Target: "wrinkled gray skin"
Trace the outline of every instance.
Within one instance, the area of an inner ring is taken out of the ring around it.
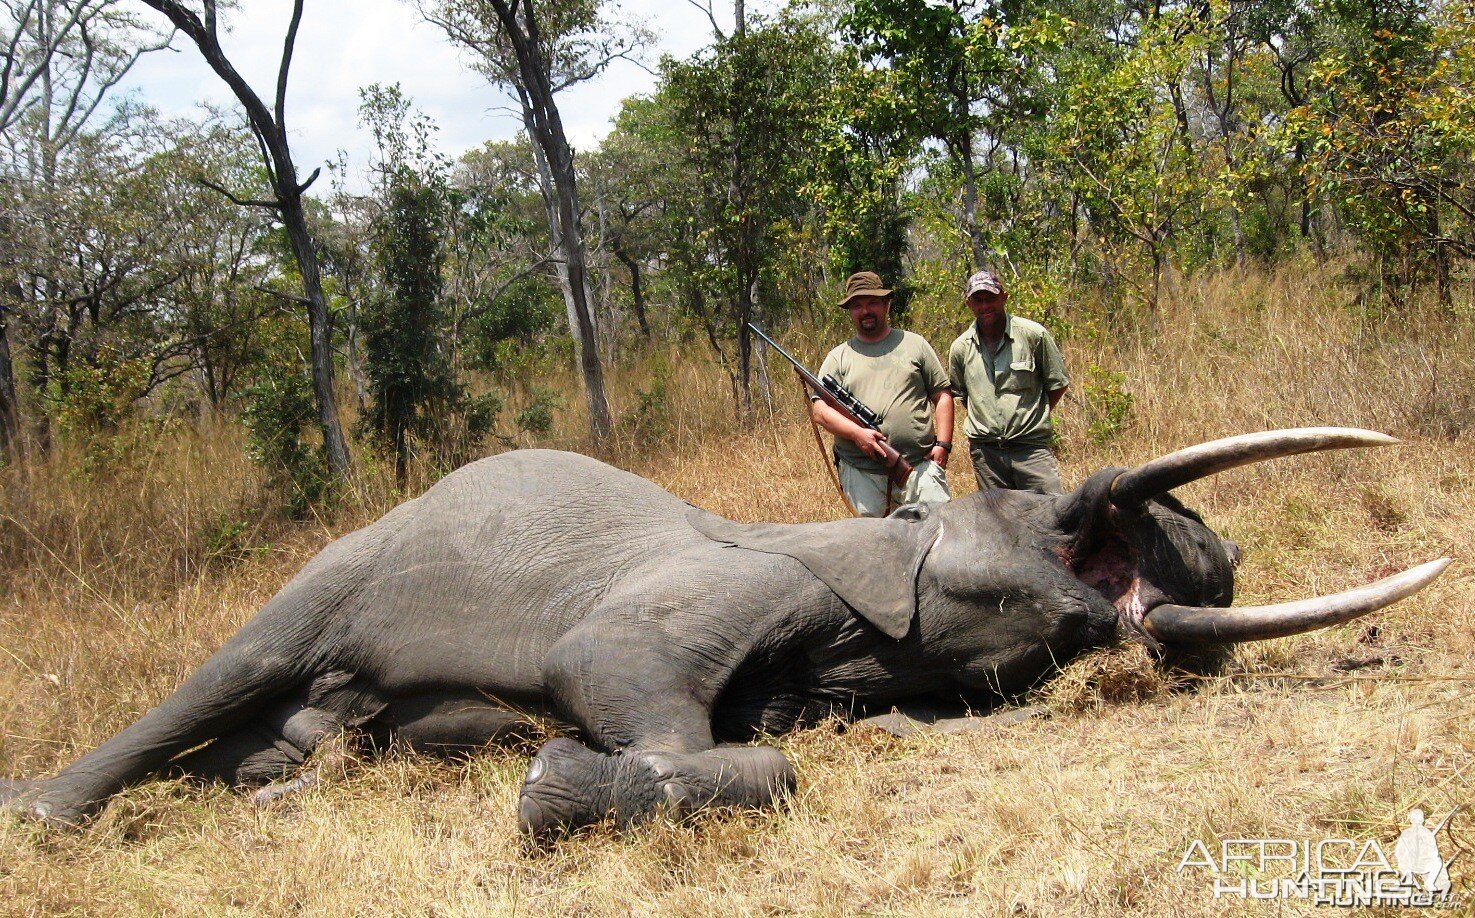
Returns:
[[[350,727],[382,743],[397,738],[425,751],[466,752],[517,733],[529,713],[554,718],[578,737],[546,742],[530,765],[518,812],[523,830],[542,835],[614,816],[625,823],[666,808],[766,804],[793,786],[792,768],[780,752],[765,745],[718,745],[784,731],[812,719],[930,695],[982,707],[1023,691],[1077,654],[1127,634],[1142,640],[1140,613],[1161,601],[1224,607],[1232,600],[1232,549],[1171,497],[1155,498],[1138,511],[1116,510],[1106,496],[1117,470],[1103,471],[1066,496],[994,491],[884,519],[791,525],[738,525],[696,509],[647,481],[576,454],[522,450],[470,464],[378,521],[329,545],[166,701],[48,781],[11,785],[12,806],[45,822],[78,823],[128,784],[165,772],[257,784],[290,774],[324,737]]]

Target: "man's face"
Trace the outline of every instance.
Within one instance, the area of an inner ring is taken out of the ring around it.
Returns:
[[[979,322],[986,325],[994,323],[1003,317],[1008,296],[1007,293],[991,293],[987,291],[977,291],[967,298],[967,304],[975,317]]]
[[[855,329],[863,336],[875,336],[889,324],[889,300],[883,297],[871,296],[857,296],[847,304]]]

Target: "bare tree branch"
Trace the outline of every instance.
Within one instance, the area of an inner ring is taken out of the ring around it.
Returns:
[[[261,293],[266,294],[297,305],[309,305],[310,301],[306,298],[279,290],[271,288],[259,284],[253,285],[253,289]]]
[[[289,71],[294,51],[295,41],[303,14],[304,6],[303,0],[295,0],[291,19],[285,36],[277,80],[275,104],[274,110],[278,127],[285,133],[285,106]]]
[[[555,263],[551,254],[542,257],[516,273],[512,277],[500,284],[485,298],[480,306],[467,310],[458,317],[454,324],[454,332],[459,336],[465,324],[479,317],[489,311],[499,298],[516,284],[544,268]]]
[[[686,0],[686,2],[704,14],[711,25],[714,34],[719,41],[725,41],[728,37],[716,20],[713,5],[709,2],[698,2],[698,0]]]
[[[252,199],[242,199],[224,187],[201,175],[196,175],[194,181],[203,186],[219,193],[238,206],[249,207],[257,207],[277,211],[281,210],[281,202],[276,200]]]

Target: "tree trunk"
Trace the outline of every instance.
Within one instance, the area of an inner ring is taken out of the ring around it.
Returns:
[[[395,459],[395,479],[397,488],[402,490],[406,487],[408,475],[408,444],[407,433],[402,422],[396,422],[391,434],[393,452]]]
[[[1300,192],[1299,229],[1301,237],[1308,240],[1312,239],[1312,213],[1311,188],[1308,180],[1305,175],[1305,153],[1303,145],[1298,141],[1293,147],[1293,160],[1296,165],[1295,173],[1298,177],[1296,184]]]
[[[771,382],[767,370],[766,363],[761,359],[756,362],[760,393],[763,399],[770,417],[774,414],[774,397]],[[769,324],[763,310],[757,294],[757,277],[749,287],[753,314],[757,320],[766,328]]]
[[[552,260],[555,280],[565,304],[567,324],[577,351],[584,345],[578,334],[579,322],[576,301],[569,279],[568,265],[558,212],[557,201],[552,172],[543,148],[537,140],[538,135],[533,115],[532,103],[519,87],[519,96],[523,103],[524,125],[532,142],[532,151],[539,178],[539,189],[544,203],[545,215],[549,228]]]
[[[972,269],[977,270],[992,267],[987,264],[987,252],[984,247],[978,217],[978,201],[976,167],[974,160],[973,139],[970,131],[964,134],[958,149],[958,158],[963,171],[964,181],[964,208],[965,228],[969,235],[971,256],[973,260]]]
[[[337,411],[333,385],[330,317],[322,287],[317,255],[307,225],[301,196],[317,173],[300,184],[291,155],[285,123],[286,82],[305,0],[295,0],[279,66],[275,115],[231,64],[218,41],[215,0],[204,0],[204,20],[175,0],[142,0],[145,4],[162,13],[194,42],[209,66],[231,89],[246,112],[250,124],[260,143],[276,200],[271,202],[248,202],[275,210],[283,221],[300,274],[310,329],[312,375],[318,417],[330,474],[341,479],[351,475],[350,459]]]
[[[753,289],[757,282],[756,271],[742,271],[740,275],[744,280],[740,289],[736,330],[738,343],[738,370],[741,381],[741,409],[745,426],[751,425],[752,417],[751,378],[752,354],[752,338],[747,325],[753,318]]]
[[[336,477],[345,478],[351,473],[349,454],[339,420],[334,387],[331,340],[331,322],[326,299],[322,289],[317,253],[307,226],[300,193],[286,195],[287,188],[279,188],[280,211],[300,273],[309,320],[312,377],[319,423],[324,437],[324,447],[330,472]],[[295,189],[296,181],[289,160],[286,169],[286,184]]]
[[[19,410],[15,392],[13,367],[9,342],[7,302],[0,301],[0,455],[15,463],[21,460],[24,453]]]
[[[1191,156],[1195,154],[1192,134],[1181,87],[1177,78],[1174,78],[1170,84],[1170,94],[1180,139]]]
[[[1450,255],[1448,246],[1438,241],[1442,234],[1437,201],[1430,194],[1426,193],[1420,197],[1426,208],[1426,223],[1424,231],[1427,239],[1433,240],[1430,253],[1432,259],[1438,303],[1442,311],[1453,316],[1453,302],[1450,266]]]
[[[7,458],[14,463],[23,459],[22,423],[14,385],[14,370],[8,329],[11,310],[23,303],[24,288],[20,282],[18,260],[13,253],[7,252],[4,267],[6,278],[4,289],[0,293],[0,458]],[[0,232],[8,235],[15,231],[10,214],[0,213]]]
[[[639,264],[634,258],[627,253],[620,241],[616,239],[613,248],[614,254],[627,268],[630,274],[633,308],[642,336],[649,341],[650,331],[646,314],[641,272]]]
[[[567,298],[572,310],[571,331],[576,335],[593,439],[598,443],[605,442],[611,430],[611,419],[605,392],[595,327],[590,308],[585,251],[579,220],[577,181],[572,155],[555,101],[548,66],[538,41],[538,26],[531,0],[511,6],[504,0],[493,0],[493,7],[515,53],[518,63],[520,96],[530,137],[544,155],[556,200],[550,231],[556,241],[562,244],[567,280]]]

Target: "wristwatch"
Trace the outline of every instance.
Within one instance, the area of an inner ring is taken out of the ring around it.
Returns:
[[[937,441],[935,445],[941,448],[946,452],[950,453],[954,445],[950,442]]]

